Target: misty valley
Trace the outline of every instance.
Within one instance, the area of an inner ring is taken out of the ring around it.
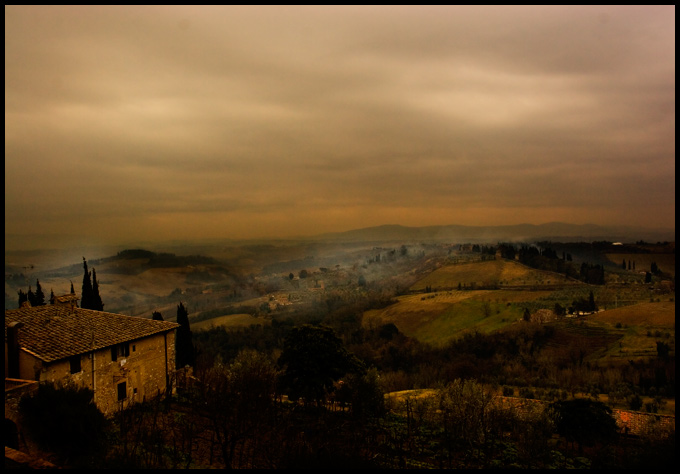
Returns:
[[[179,322],[179,308],[187,310],[194,359],[176,380],[177,395],[128,407],[113,418],[117,441],[107,448],[108,466],[147,467],[242,467],[493,468],[582,468],[664,466],[674,461],[675,369],[675,242],[551,241],[478,241],[455,243],[442,239],[384,238],[367,240],[336,236],[331,239],[214,243],[115,249],[107,255],[83,255],[90,269],[95,269],[104,312]],[[18,293],[40,288],[46,297],[82,291],[83,258],[60,261],[54,252],[5,252],[5,310],[18,308]],[[67,461],[87,466],[93,459],[84,456]]]
[[[5,467],[21,469],[614,469],[669,470],[675,466],[675,164],[675,5],[5,5]]]

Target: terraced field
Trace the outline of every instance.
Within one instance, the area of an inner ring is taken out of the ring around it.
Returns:
[[[587,297],[589,292],[613,300],[612,294],[622,291],[599,286],[591,286],[550,273],[529,268],[516,262],[503,260],[443,265],[413,285],[410,294],[399,297],[396,303],[385,308],[366,312],[364,316],[364,324],[393,323],[406,335],[434,345],[441,345],[468,332],[476,331],[486,333],[497,330],[520,321],[526,308],[532,313],[539,309],[553,309],[556,302],[566,307],[573,299]],[[587,316],[589,341],[600,350],[600,355],[608,353],[610,357],[651,356],[656,355],[656,340],[649,334],[672,335],[674,348],[674,323],[675,307],[671,295],[662,302],[642,303],[612,309]],[[469,289],[475,287],[495,287],[500,289]],[[608,300],[603,306],[612,308],[613,304]],[[457,290],[459,283],[468,290]]]
[[[429,287],[435,291],[442,289],[454,289],[460,286],[467,288],[475,287],[494,288],[512,287],[517,288],[533,288],[562,286],[581,285],[578,281],[566,278],[562,275],[530,268],[517,262],[499,259],[487,261],[446,265],[434,271],[412,286],[412,291],[421,291]]]
[[[601,312],[588,317],[590,323],[603,328],[613,334],[620,334],[620,341],[608,350],[604,357],[615,360],[619,359],[625,361],[645,357],[655,357],[657,353],[657,342],[668,344],[672,351],[675,352],[675,302],[669,301],[662,302],[647,302]]]
[[[371,324],[393,322],[405,335],[436,345],[440,345],[469,331],[490,332],[522,319],[525,306],[531,306],[536,298],[549,295],[550,291],[475,290],[467,291],[451,290],[439,292],[413,294],[399,297],[397,303],[383,309],[367,311],[364,315],[365,324]]]

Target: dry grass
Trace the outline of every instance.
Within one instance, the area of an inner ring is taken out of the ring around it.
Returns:
[[[675,301],[664,301],[662,302],[648,302],[635,304],[605,311],[596,314],[589,317],[590,320],[605,322],[614,325],[618,323],[630,326],[645,326],[671,328],[674,330],[675,326]]]
[[[191,323],[191,327],[192,331],[197,330],[208,330],[212,328],[221,326],[227,328],[248,327],[252,325],[256,325],[269,324],[262,318],[257,318],[249,314],[232,314],[214,318],[204,321]]]
[[[162,297],[166,296],[175,288],[185,288],[187,285],[186,280],[187,274],[191,271],[186,268],[160,268],[156,269],[150,269],[135,275],[126,275],[110,274],[102,275],[100,285],[102,290],[115,297],[124,295],[129,292]]]
[[[564,284],[579,284],[567,279],[562,275],[530,268],[515,261],[504,260],[496,260],[446,265],[434,271],[412,286],[412,290],[422,290],[429,287],[435,290],[442,288],[457,288],[459,284],[469,287],[473,284],[477,286],[534,286]]]
[[[603,356],[607,359],[625,361],[643,358],[653,358],[657,356],[657,342],[662,341],[670,346],[671,352],[675,352],[675,302],[647,302],[605,311],[589,316],[588,319],[591,323],[605,327],[611,333],[620,333],[621,339],[615,344],[611,345]]]

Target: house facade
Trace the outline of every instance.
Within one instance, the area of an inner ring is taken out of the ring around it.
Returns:
[[[175,323],[78,308],[72,301],[65,304],[53,304],[5,311],[5,378],[40,382],[71,383],[91,389],[94,393],[94,402],[104,414],[111,414],[128,404],[152,398],[171,389],[171,377],[175,370],[175,330],[179,325]]]

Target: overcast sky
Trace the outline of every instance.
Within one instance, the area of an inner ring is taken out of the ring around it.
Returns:
[[[675,228],[675,6],[477,7],[352,6],[348,7],[5,6],[5,248],[68,243],[117,243],[159,239],[285,237],[382,225],[497,225],[553,222],[636,225]]]

